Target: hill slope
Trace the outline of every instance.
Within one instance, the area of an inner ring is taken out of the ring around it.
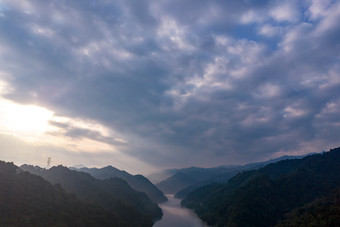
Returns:
[[[0,226],[90,226],[133,226],[134,223],[130,221],[131,218],[125,220],[119,216],[113,215],[100,206],[94,203],[79,199],[75,195],[66,193],[59,185],[53,185],[41,177],[23,171],[11,163],[0,162]]]
[[[86,173],[71,170],[62,166],[53,167],[47,170],[36,167],[24,165],[20,168],[22,169],[41,176],[45,179],[54,184],[59,183],[68,192],[73,193],[82,198],[94,201],[99,204],[111,213],[123,218],[124,219],[134,221],[134,225],[141,226],[151,226],[154,220],[162,217],[162,212],[158,205],[154,203],[143,193],[133,190],[124,180],[116,178],[105,180],[99,180]]]
[[[258,170],[246,171],[239,174],[234,177],[226,184],[213,184],[199,188],[189,194],[182,202],[183,206],[193,209],[198,216],[209,224],[217,226],[273,226],[284,217],[285,214],[297,208],[305,205],[320,197],[325,196],[340,185],[340,148],[338,148],[322,154],[312,155],[299,160],[287,160],[268,165]]]
[[[336,190],[332,191],[329,195],[316,200],[300,208],[294,210],[286,215],[284,220],[274,227],[289,227],[312,226],[319,227],[340,226],[340,186]]]
[[[176,194],[175,197],[183,199],[188,193],[201,186],[206,185],[210,183],[226,183],[230,178],[234,176],[238,173],[245,170],[257,169],[262,167],[270,163],[276,162],[281,160],[297,158],[302,158],[306,156],[284,156],[275,159],[269,160],[264,162],[252,163],[244,165],[239,165],[223,166],[212,168],[203,168],[193,167],[181,169],[166,170],[167,173],[174,172],[174,174],[166,179],[156,184],[157,187],[161,189],[165,193],[172,194]]]
[[[138,191],[143,192],[154,202],[158,203],[167,201],[167,199],[161,191],[146,178],[144,176],[140,175],[132,175],[126,172],[127,171],[122,171],[111,166],[106,166],[108,167],[100,168],[85,168],[75,169],[78,171],[89,173],[89,174],[98,179],[102,179],[119,178],[124,180],[134,189]]]

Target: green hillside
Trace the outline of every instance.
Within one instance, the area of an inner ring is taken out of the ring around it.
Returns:
[[[23,171],[13,164],[0,161],[0,226],[23,226],[27,227],[34,226],[89,226],[133,226],[134,223],[128,219],[124,220],[123,218],[108,212],[104,208],[93,202],[80,199],[73,194],[68,194],[62,189],[60,185],[53,185],[41,177]]]
[[[261,169],[243,172],[230,179],[227,184],[213,184],[203,187],[197,189],[188,195],[182,202],[183,206],[193,209],[198,216],[209,224],[216,226],[273,226],[283,219],[285,214],[295,209],[303,206],[321,197],[326,196],[340,185],[340,147],[324,153],[310,156],[301,159],[287,160],[267,165]]]
[[[81,198],[95,202],[104,208],[110,213],[125,220],[132,223],[132,226],[152,226],[153,221],[162,217],[162,212],[158,205],[154,203],[143,193],[133,190],[124,180],[116,178],[105,180],[99,180],[86,173],[75,171],[62,166],[53,167],[47,170],[42,168],[25,165],[22,165],[22,169],[41,176],[45,179],[54,184],[60,184],[67,192],[75,194]]]

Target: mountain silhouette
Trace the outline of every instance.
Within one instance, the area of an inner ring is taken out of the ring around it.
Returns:
[[[88,168],[84,167],[79,169],[75,169],[75,170],[88,173],[94,177],[98,179],[102,179],[119,178],[125,180],[131,187],[137,191],[144,192],[153,202],[158,203],[164,202],[168,200],[167,199],[162,192],[145,177],[141,175],[132,175],[125,171],[122,171],[118,169],[111,166],[106,166],[108,167],[98,168]]]

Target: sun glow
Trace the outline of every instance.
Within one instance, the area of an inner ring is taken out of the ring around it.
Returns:
[[[49,120],[53,117],[53,112],[41,107],[33,105],[22,105],[6,100],[1,99],[0,102],[0,128],[2,132],[16,135],[22,137],[35,137],[41,135],[48,130],[49,123],[48,125]]]
[[[116,145],[106,141],[105,138],[121,144],[126,144],[127,141],[111,135],[116,133],[116,132],[94,121],[84,119],[70,118],[56,115],[54,112],[40,106],[34,105],[22,105],[1,97],[1,86],[0,89],[0,134],[5,134],[14,136],[25,142],[29,142],[37,146],[50,146],[61,147],[69,151],[95,152],[108,151],[116,151],[117,149]],[[68,135],[69,130],[82,131],[92,133],[100,136],[93,138],[87,134],[76,136]],[[52,123],[59,123],[60,125]]]

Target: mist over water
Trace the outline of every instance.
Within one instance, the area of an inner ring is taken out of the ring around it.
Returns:
[[[165,194],[167,195],[168,201],[159,205],[163,211],[163,218],[159,221],[154,224],[154,227],[207,227],[207,225],[201,221],[197,215],[191,210],[183,207],[181,207],[180,202],[182,202],[178,199],[174,198],[174,195]]]

